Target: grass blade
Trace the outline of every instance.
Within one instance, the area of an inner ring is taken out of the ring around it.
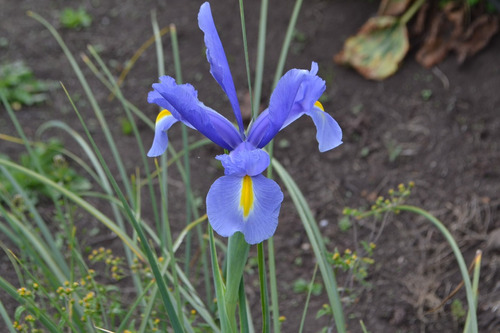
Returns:
[[[323,241],[315,220],[305,198],[297,186],[295,182],[281,164],[276,159],[272,159],[272,164],[275,170],[285,185],[293,201],[309,239],[319,266],[333,313],[336,327],[338,332],[346,332],[345,321],[340,297],[338,293],[335,275],[331,266],[326,259],[325,255],[326,251]]]
[[[235,332],[236,328],[232,328],[228,318],[224,300],[225,298],[225,288],[222,277],[218,262],[214,238],[213,231],[211,227],[209,227],[209,240],[211,257],[212,269],[212,275],[214,279],[214,283],[215,287],[217,303],[218,310],[221,327],[222,332]]]
[[[315,280],[318,267],[318,264],[316,264],[313,273],[308,289],[306,300],[304,307],[304,309],[301,320],[298,333],[302,333],[303,332],[307,311],[310,299],[310,297],[312,293],[313,285]]]

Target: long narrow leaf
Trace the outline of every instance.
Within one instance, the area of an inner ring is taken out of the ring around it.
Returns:
[[[209,238],[211,258],[212,268],[212,273],[214,280],[217,302],[218,311],[219,315],[221,324],[222,332],[233,332],[227,313],[224,300],[225,298],[225,287],[223,282],[222,277],[218,263],[213,232],[212,228],[209,226]]]
[[[303,195],[292,178],[276,159],[272,159],[272,164],[275,170],[285,185],[294,203],[309,239],[319,266],[333,313],[336,327],[338,332],[346,332],[345,322],[340,297],[338,293],[335,275],[331,266],[326,259],[325,255],[326,251],[323,241],[315,220],[309,207]]]
[[[142,252],[132,240],[110,219],[92,205],[71,191],[49,179],[31,170],[10,161],[0,158],[0,165],[14,169],[45,184],[65,196],[79,206],[91,214],[112,231],[133,251],[140,260],[144,261],[144,256]]]

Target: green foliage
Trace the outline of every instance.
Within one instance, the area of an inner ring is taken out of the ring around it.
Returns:
[[[461,322],[466,319],[465,318],[467,314],[467,312],[464,308],[463,304],[462,303],[459,299],[454,299],[452,302],[451,307],[451,311],[453,316],[457,321]]]
[[[48,96],[46,93],[52,85],[47,82],[36,79],[31,69],[21,61],[14,61],[16,62],[6,63],[0,66],[0,93],[4,95],[7,101],[11,105],[13,109],[18,110],[24,105],[31,105],[43,102],[47,100]]]
[[[387,150],[389,162],[393,163],[394,162],[395,162],[400,155],[403,150],[403,148],[394,140],[388,140],[385,144]]]
[[[373,251],[376,246],[374,243],[361,242],[365,254],[362,255],[355,251],[347,249],[341,254],[336,247],[333,253],[328,253],[327,257],[335,269],[339,269],[345,272],[350,271],[352,274],[355,280],[365,286],[369,286],[366,281],[369,266],[374,263],[373,257]]]
[[[349,218],[350,217],[345,216],[340,219],[338,224],[341,231],[345,232],[345,231],[349,230],[352,226],[352,224]]]
[[[123,117],[121,119],[120,117],[121,130],[123,134],[128,136],[133,135],[133,126],[129,120],[127,118]]]
[[[40,145],[36,145],[33,150],[33,155],[24,152],[20,157],[20,164],[29,169],[36,170],[37,166],[36,162],[37,160],[41,168],[41,172],[51,180],[65,187],[69,190],[77,193],[91,189],[91,184],[89,180],[81,176],[68,162],[62,153],[63,147],[60,141],[52,140],[48,144]],[[56,199],[62,195],[56,191],[51,190],[38,180],[27,176],[21,172],[13,170],[11,173],[15,181],[27,194],[29,198],[35,202],[42,197],[50,197],[52,194]],[[9,197],[16,198],[16,189],[13,183],[7,180],[5,174],[0,174],[0,190],[5,193],[8,193]]]
[[[310,291],[313,295],[318,296],[322,294],[323,290],[323,286],[321,283],[315,282],[313,282],[310,286],[310,282],[309,282],[302,278],[298,278],[300,279],[295,280],[293,284],[293,291],[296,293],[306,293]]]
[[[60,14],[60,21],[62,25],[66,28],[71,29],[77,29],[86,28],[90,26],[92,22],[92,17],[87,12],[84,8],[80,7],[79,9],[65,8]]]
[[[428,101],[432,96],[433,93],[432,90],[428,89],[423,89],[421,92],[421,96],[424,101]]]

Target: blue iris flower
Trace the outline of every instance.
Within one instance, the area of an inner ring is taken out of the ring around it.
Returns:
[[[198,131],[215,143],[230,152],[216,157],[224,166],[224,175],[215,181],[208,193],[206,201],[208,219],[214,230],[222,236],[227,237],[241,231],[249,244],[259,243],[273,236],[278,223],[278,217],[283,195],[278,184],[262,175],[270,163],[270,157],[262,148],[270,142],[278,132],[303,115],[311,117],[316,127],[319,150],[323,152],[334,148],[341,144],[342,132],[336,121],[325,111],[318,100],[325,90],[325,81],[317,76],[318,66],[313,62],[310,70],[290,69],[279,81],[270,99],[269,107],[245,131],[234,84],[225,53],[214,23],[209,3],[205,3],[201,6],[198,16],[199,27],[203,31],[207,57],[211,73],[228,97],[236,118],[237,127],[216,111],[206,106],[198,100],[197,92],[191,84],[177,84],[172,77],[164,76],[160,78],[160,83],[153,84],[153,89],[148,96],[148,101],[158,105],[163,109],[156,119],[154,140],[148,156],[153,157],[163,154],[168,146],[167,130],[176,122],[180,122]]]

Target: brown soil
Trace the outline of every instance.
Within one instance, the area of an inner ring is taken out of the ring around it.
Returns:
[[[344,130],[344,145],[323,155],[317,151],[313,124],[302,118],[279,135],[275,155],[288,169],[306,195],[331,249],[357,249],[360,240],[375,241],[377,245],[367,280],[369,287],[354,284],[356,295],[345,308],[350,332],[361,332],[360,319],[371,332],[459,332],[463,323],[453,317],[449,303],[433,314],[426,313],[449,294],[461,280],[457,265],[443,237],[426,221],[408,214],[392,215],[382,225],[380,221],[362,221],[347,232],[340,231],[338,225],[343,207],[367,207],[373,199],[402,183],[412,180],[417,184],[409,202],[424,208],[446,223],[470,263],[477,249],[483,250],[478,316],[481,332],[500,332],[500,252],[492,245],[498,236],[500,204],[498,194],[500,187],[500,93],[500,36],[495,36],[488,47],[460,67],[452,57],[431,70],[420,68],[409,54],[398,74],[382,82],[367,81],[351,70],[334,65],[331,57],[340,50],[345,39],[356,31],[377,9],[377,3],[361,0],[314,0],[305,2],[296,29],[304,37],[293,41],[286,68],[309,68],[312,60],[319,62],[321,76],[327,80],[325,109],[335,117]],[[10,43],[0,54],[0,62],[23,60],[33,69],[38,78],[64,82],[97,134],[99,129],[76,77],[56,42],[40,24],[25,14],[28,9],[37,12],[56,26],[75,55],[86,52],[86,44],[94,44],[117,75],[134,52],[152,33],[150,10],[155,10],[161,27],[175,22],[178,32],[184,80],[195,85],[203,102],[229,116],[229,106],[220,89],[210,76],[204,55],[203,36],[197,26],[196,17],[201,1],[100,1],[3,1],[0,16],[1,33]],[[285,195],[279,226],[275,238],[281,314],[287,318],[283,324],[283,332],[297,331],[306,295],[292,292],[293,282],[299,278],[311,279],[314,257],[305,233],[289,196]],[[213,0],[212,5],[215,21],[228,57],[237,89],[243,98],[246,91],[246,78],[237,1]],[[263,104],[267,104],[272,77],[294,2],[287,0],[270,1]],[[147,104],[146,97],[152,83],[158,81],[154,46],[140,58],[124,84],[125,95],[154,119],[157,108]],[[62,90],[54,89],[49,104],[24,108],[17,113],[29,137],[33,136],[39,124],[50,119],[60,119],[81,130]],[[193,154],[192,170],[197,195],[204,197],[210,185],[220,174],[212,159],[218,148],[211,146]],[[62,29],[57,20],[61,8],[83,5],[94,18],[92,27],[79,31]],[[120,106],[106,101],[107,92],[89,71],[85,71],[116,135],[121,135],[117,119],[122,116]],[[305,332],[318,332],[324,327],[334,327],[326,316],[315,320],[315,314],[327,300],[326,295],[312,296]],[[259,2],[245,1],[250,57],[255,58]],[[127,166],[133,173],[138,152],[130,148],[134,139],[123,136],[120,142]],[[259,322],[259,289],[248,288],[254,315]],[[16,135],[6,113],[2,111],[0,133]],[[169,40],[165,37],[166,73],[174,74]],[[2,142],[2,153],[15,156],[20,147]],[[1,275],[12,279],[7,259],[3,256],[0,261]],[[350,287],[350,276],[339,274],[339,286]],[[153,133],[141,125],[146,145],[152,140]],[[176,128],[171,135],[173,145],[180,148],[180,139]],[[182,221],[183,205],[170,210]],[[256,274],[247,276],[248,287],[255,286]],[[402,151],[391,161],[389,157],[395,146]],[[181,180],[174,172],[172,183],[174,188]],[[464,291],[460,291],[456,297],[466,304]],[[433,92],[427,101],[422,96],[423,90]],[[381,226],[383,230],[378,240],[376,235]],[[184,197],[181,187],[176,194]],[[16,304],[9,304],[12,312]]]

